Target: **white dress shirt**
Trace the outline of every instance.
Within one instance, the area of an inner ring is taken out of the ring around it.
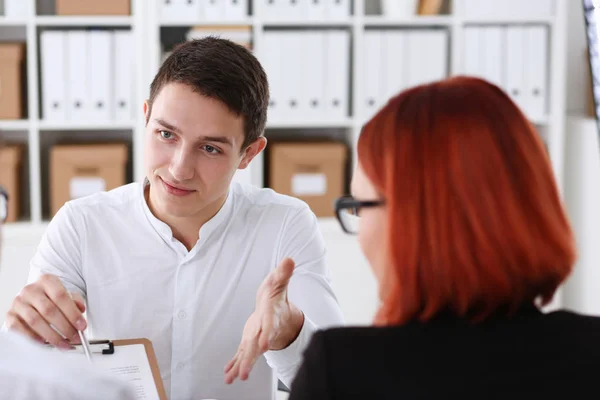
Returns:
[[[108,399],[119,400],[134,400],[135,396],[130,386],[110,373],[93,369],[83,357],[81,363],[71,358],[66,358],[27,339],[12,332],[2,332],[0,336],[0,398],[14,400],[104,400]]]
[[[213,398],[221,400],[274,399],[278,377],[289,387],[302,360],[302,354],[315,329],[342,325],[343,317],[331,286],[329,271],[325,264],[325,248],[316,217],[304,202],[264,189],[233,182],[225,203],[219,212],[200,229],[199,240],[189,253],[184,245],[173,237],[171,229],[151,213],[144,198],[144,184],[133,183],[114,190],[69,202],[53,218],[31,264],[30,281],[36,280],[42,272],[59,276],[68,290],[80,293],[86,298],[89,336],[96,339],[147,338],[153,342],[166,390],[172,400]],[[237,351],[245,323],[254,310],[257,291],[264,278],[286,257],[290,257],[297,263],[288,291],[289,300],[305,313],[305,323],[298,338],[286,349],[268,352],[255,364],[248,381],[225,385],[224,367]]]

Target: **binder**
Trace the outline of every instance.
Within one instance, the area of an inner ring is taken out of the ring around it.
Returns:
[[[88,76],[92,77],[90,84],[91,103],[89,116],[93,120],[108,121],[112,119],[113,104],[112,87],[111,82],[113,82],[112,78],[111,67],[113,64],[113,45],[112,41],[113,37],[110,31],[100,30],[87,32],[88,38],[88,48],[90,49],[88,55]]]
[[[346,30],[328,30],[325,34],[325,69],[326,73],[325,82],[325,103],[324,112],[327,118],[340,120],[348,116],[349,107],[350,67],[350,32]]]
[[[284,107],[284,117],[294,120],[298,120],[306,116],[308,93],[306,89],[305,78],[306,74],[305,65],[306,60],[305,56],[307,49],[305,46],[305,33],[297,31],[279,32],[278,33],[282,36],[283,41],[282,56],[283,78],[282,91],[285,100]]]
[[[206,21],[223,21],[225,14],[225,0],[204,0],[204,5],[202,8],[203,12],[202,19]],[[187,12],[192,12],[192,10],[187,10]]]
[[[530,119],[537,120],[542,118],[546,115],[547,81],[548,74],[547,70],[548,52],[548,32],[546,26],[531,26],[526,28],[525,53],[525,66],[526,70],[525,83],[525,101],[527,114]]]
[[[303,34],[305,54],[304,67],[305,74],[303,87],[307,94],[303,98],[306,111],[304,115],[307,119],[318,120],[325,116],[324,109],[325,97],[324,93],[325,77],[325,32],[313,31],[309,31]]]
[[[448,73],[447,63],[448,65],[448,36],[446,31],[442,30],[427,30],[422,32],[422,38],[425,48],[429,50],[424,53],[423,83],[427,83],[444,79]]]
[[[325,0],[305,0],[308,2],[307,13],[307,19],[313,21],[320,21],[324,19],[326,15],[326,5]]]
[[[463,74],[470,76],[479,76],[482,69],[480,66],[479,41],[479,30],[482,28],[471,27],[467,27],[464,29],[463,42]]]
[[[383,61],[382,42],[382,32],[378,31],[365,31],[364,36],[364,58],[366,62],[364,82],[365,82],[364,112],[364,117],[369,120],[382,105],[382,94],[383,92],[380,68]]]
[[[504,65],[506,69],[506,91],[511,98],[521,110],[522,112],[527,113],[527,98],[525,95],[525,52],[524,43],[526,36],[525,28],[521,26],[510,26],[506,28],[506,40],[505,53],[503,59]]]
[[[279,18],[285,20],[306,20],[308,15],[309,0],[280,0],[281,2],[278,8]]]
[[[276,20],[281,19],[280,11],[284,2],[290,0],[254,0],[253,4],[256,9],[257,15],[267,21],[272,21]]]
[[[422,51],[427,48],[429,53],[427,39],[428,39],[426,31],[417,30],[413,30],[408,32],[407,44],[408,50],[406,54],[407,59],[407,87],[413,87],[425,83],[429,78],[430,73],[428,72],[427,61],[427,52]]]
[[[40,40],[41,44],[42,92],[42,109],[43,119],[49,121],[56,121],[63,122],[67,119],[66,92],[65,82],[67,82],[66,63],[66,33],[59,31],[42,31]]]
[[[248,17],[248,0],[221,0],[225,2],[225,19],[229,21],[237,21],[242,20]]]
[[[390,30],[383,33],[383,52],[382,75],[386,83],[383,88],[382,98],[389,99],[394,96],[407,87],[406,57],[403,55],[407,54],[407,33],[400,30]]]
[[[481,36],[480,50],[482,54],[483,68],[483,75],[485,79],[505,90],[506,87],[504,75],[504,69],[502,64],[503,32],[504,28],[498,26],[482,28],[483,33]]]
[[[92,357],[93,366],[120,376],[131,384],[139,397],[149,400],[168,400],[164,387],[155,353],[151,341],[145,338],[135,338],[137,339],[113,340],[93,340],[89,341]],[[73,349],[62,353],[67,357],[75,358],[84,357],[83,345],[75,345]]]
[[[132,31],[114,31],[114,38],[115,50],[112,62],[112,70],[115,75],[114,84],[114,94],[113,111],[114,119],[118,121],[130,122],[133,117],[133,103],[132,105],[134,88],[133,83],[133,58],[129,55],[133,54],[134,49]]]
[[[160,13],[161,18],[163,22],[174,22],[179,21],[183,18],[182,13],[181,6],[182,8],[184,0],[159,0],[161,4]]]
[[[267,76],[270,92],[270,98],[268,110],[269,121],[278,120],[282,120],[285,113],[283,88],[283,69],[282,58],[283,41],[279,32],[273,31],[267,31],[263,33],[263,38],[260,49],[260,59]]]
[[[91,50],[86,46],[87,42],[86,32],[80,30],[66,31],[67,45],[67,75],[69,79],[63,82],[66,86],[66,104],[68,119],[72,121],[83,121],[87,120],[90,107],[90,94],[89,85],[94,76],[88,76],[87,56],[87,52]]]
[[[9,19],[13,19],[22,20],[27,18],[29,11],[29,0],[4,0],[4,14],[5,18]]]
[[[350,0],[325,0],[325,6],[327,19],[334,20],[344,20],[348,18],[350,14]]]
[[[208,0],[176,0],[180,2],[176,7],[176,11],[178,16],[177,20],[182,21],[186,21],[195,22],[199,20],[202,16],[201,10],[205,7]]]

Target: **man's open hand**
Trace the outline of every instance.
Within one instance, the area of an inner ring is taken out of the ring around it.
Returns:
[[[288,302],[287,293],[287,288],[295,266],[294,261],[287,257],[265,279],[259,288],[257,294],[255,310],[246,322],[243,332],[241,342],[236,353],[225,369],[226,383],[230,384],[238,377],[242,380],[246,380],[257,359],[269,350],[280,350],[286,348],[297,338],[304,323],[304,315],[298,308]]]

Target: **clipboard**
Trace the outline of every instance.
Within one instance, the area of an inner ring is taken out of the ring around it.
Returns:
[[[92,354],[92,363],[96,366],[122,376],[125,378],[135,379],[136,391],[142,398],[146,399],[168,400],[161,377],[159,368],[153,346],[150,340],[146,338],[135,338],[137,339],[111,340],[90,340],[89,343]],[[72,350],[66,352],[80,353],[84,354],[82,345],[74,345]],[[151,376],[154,386],[150,389],[149,376]]]

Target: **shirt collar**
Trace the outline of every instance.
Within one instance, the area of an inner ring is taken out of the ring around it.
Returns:
[[[224,225],[231,215],[233,208],[233,196],[231,187],[228,192],[227,197],[223,205],[217,213],[200,228],[199,235],[200,241],[204,240],[214,233],[216,229]],[[170,242],[175,240],[171,229],[167,224],[156,217],[151,211],[145,197],[145,190],[150,184],[150,183],[146,176],[141,187],[141,196],[144,212],[147,218],[154,228],[165,241]]]

